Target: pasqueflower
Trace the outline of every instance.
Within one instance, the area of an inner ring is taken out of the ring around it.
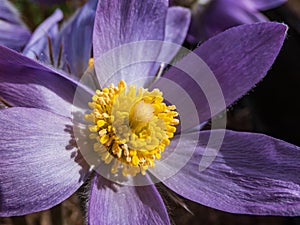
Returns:
[[[193,44],[197,44],[201,41],[203,41],[231,27],[246,24],[269,21],[259,10],[266,10],[274,8],[286,2],[286,0],[277,0],[273,1],[265,0],[245,0],[241,1],[227,0],[211,0],[207,5],[203,5],[199,4],[194,11],[193,14],[189,31],[187,38],[188,41]]]
[[[7,108],[0,110],[1,122],[0,137],[0,216],[22,215],[49,208],[59,203],[76,191],[94,168],[88,207],[88,224],[170,224],[167,211],[152,179],[156,176],[168,187],[184,197],[205,205],[229,212],[265,215],[299,215],[299,182],[298,169],[299,147],[261,134],[218,130],[202,131],[197,129],[199,124],[224,109],[222,101],[228,106],[238,99],[262,79],[278,54],[285,36],[286,26],[278,23],[263,23],[239,26],[226,31],[207,41],[160,76],[152,73],[160,62],[144,61],[129,65],[114,74],[107,73],[111,67],[98,62],[112,63],[133,62],[137,55],[162,57],[167,52],[159,52],[161,40],[175,40],[181,34],[174,25],[166,29],[169,13],[180,13],[183,19],[188,17],[187,11],[178,7],[170,11],[166,0],[146,1],[103,0],[98,2],[93,37],[94,63],[100,90],[92,90],[84,78],[79,82],[66,75],[4,47],[0,47],[0,97]],[[214,96],[217,90],[212,90],[213,84],[206,81],[205,73],[211,69],[225,99],[213,98],[215,102],[211,105],[206,96]],[[90,150],[99,164],[92,168],[81,156],[90,162],[84,150]],[[212,134],[225,134],[224,140],[219,152],[218,140],[208,144]],[[202,170],[198,167],[202,159],[215,156],[214,160]],[[123,49],[137,44],[145,48],[138,48],[126,53],[127,58],[123,58]],[[192,56],[200,57],[210,67],[195,65]],[[177,26],[187,27],[186,19],[178,20]],[[100,165],[109,165],[109,171],[99,171]],[[137,82],[146,76],[155,82]],[[87,130],[89,138],[80,141],[80,135],[84,136]],[[79,123],[86,124],[89,130],[81,129]],[[196,109],[184,108],[186,102]],[[133,185],[139,179],[146,183]],[[199,88],[198,82],[203,82],[204,89]],[[167,173],[173,171],[177,173],[164,177]],[[86,112],[88,101],[91,110]],[[194,80],[184,70],[193,74]],[[132,180],[131,185],[126,185],[128,180]],[[118,161],[116,166],[109,163]],[[120,76],[124,79],[115,82]],[[92,143],[91,149],[85,147]],[[105,61],[107,54],[110,61]],[[112,81],[111,86],[105,81]],[[185,165],[180,165],[186,159]],[[116,174],[121,175],[114,179]]]
[[[86,69],[91,55],[93,26],[96,8],[98,0],[90,0],[69,19],[60,27],[59,24],[63,17],[63,13],[58,9],[47,19],[37,27],[25,48],[23,54],[31,58],[36,59],[44,63],[63,70],[75,76],[80,77]]]

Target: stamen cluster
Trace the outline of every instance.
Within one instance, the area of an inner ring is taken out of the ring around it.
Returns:
[[[93,110],[90,114],[85,114],[85,119],[94,124],[89,126],[90,133],[90,138],[95,139],[97,141],[94,145],[94,149],[105,163],[110,164],[115,158],[110,171],[115,174],[121,168],[124,176],[130,175],[134,176],[140,172],[144,174],[149,167],[154,167],[154,161],[161,158],[161,154],[169,143],[176,130],[175,126],[179,124],[179,120],[175,118],[178,114],[174,105],[167,106],[163,101],[162,93],[157,88],[150,92],[143,88],[136,89],[134,85],[127,87],[125,82],[121,80],[116,88],[112,83],[109,88],[103,88],[101,91],[97,90],[88,106]]]

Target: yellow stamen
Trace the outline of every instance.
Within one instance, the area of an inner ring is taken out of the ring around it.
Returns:
[[[88,64],[91,69],[94,65],[94,58],[90,58]]]
[[[118,169],[122,169],[122,174],[125,176],[129,175],[134,176],[138,173],[144,174],[149,167],[155,167],[154,161],[161,158],[161,154],[166,146],[170,144],[170,140],[176,131],[175,126],[179,124],[179,120],[173,117],[179,116],[174,105],[168,106],[163,102],[162,92],[156,89],[150,92],[146,89],[140,88],[137,90],[135,86],[131,85],[127,88],[126,84],[122,79],[116,88],[112,83],[110,87],[97,90],[88,106],[93,110],[90,114],[86,114],[84,118],[93,124],[88,127],[91,133],[90,138],[98,140],[94,146],[94,150],[105,163],[110,164],[113,159],[117,159],[112,163],[111,170],[112,173],[116,173]]]

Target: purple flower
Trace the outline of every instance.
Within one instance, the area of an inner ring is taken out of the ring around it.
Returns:
[[[188,36],[187,37],[188,41],[193,44],[197,44],[201,41],[205,40],[231,27],[240,25],[245,24],[268,21],[268,19],[258,10],[265,10],[269,9],[274,8],[286,2],[286,0],[277,0],[273,1],[267,0],[246,0],[242,1],[226,0],[215,0],[205,6],[199,5],[197,9],[193,14]]]
[[[98,0],[90,0],[69,19],[63,24],[61,29],[59,29],[59,23],[63,17],[62,11],[58,9],[35,30],[29,42],[24,49],[23,54],[31,58],[37,59],[43,63],[52,65],[67,72],[79,77],[83,74],[88,65],[88,62],[91,56],[93,26],[96,8]]]
[[[180,129],[171,140],[170,145],[166,144],[165,153],[172,163],[168,164],[155,160],[156,166],[146,171],[145,177],[139,174],[131,178],[150,182],[148,186],[130,186],[112,182],[107,178],[115,176],[109,170],[106,178],[97,173],[93,177],[89,198],[88,218],[89,224],[170,224],[167,212],[161,197],[152,182],[150,174],[160,175],[167,171],[179,170],[176,166],[189,154],[192,156],[182,169],[173,176],[161,180],[165,185],[182,196],[205,205],[229,212],[266,215],[297,215],[299,210],[299,200],[300,182],[298,174],[299,147],[261,134],[238,132],[221,130],[201,131],[195,128],[199,122],[207,121],[210,117],[224,109],[221,105],[215,103],[215,108],[211,108],[204,94],[214,94],[216,90],[210,90],[210,83],[203,83],[211,93],[206,93],[185,73],[177,68],[173,67],[167,71],[152,86],[165,90],[164,81],[168,80],[176,83],[179,89],[174,89],[172,94],[185,89],[197,110],[197,119],[189,115],[190,109],[178,109],[182,123]],[[101,145],[97,142],[94,148],[102,153],[95,161],[108,161],[111,154],[122,161],[124,155],[130,158],[129,163],[142,163],[142,158],[135,159],[140,153],[130,149],[130,153],[125,154],[126,150],[112,144],[122,140],[112,139],[109,145],[105,135],[114,133],[105,123],[110,122],[103,113],[97,117],[96,113],[111,107],[112,98],[121,99],[122,82],[118,89],[111,86],[93,95],[85,79],[78,82],[65,75],[4,47],[0,47],[0,91],[1,101],[7,105],[6,109],[0,110],[1,119],[0,140],[0,216],[22,215],[49,208],[61,202],[77,190],[89,174],[90,167],[81,156],[78,146],[83,154],[82,144],[90,144],[80,140],[74,129],[80,132],[77,122],[78,115],[74,115],[73,122],[70,116],[93,99],[92,107],[104,100],[94,113],[98,120],[95,126],[105,128],[100,137]],[[99,1],[95,19],[93,44],[96,72],[101,86],[106,85],[102,80],[113,78],[111,74],[105,73],[105,64],[96,64],[109,56],[113,56],[112,62],[131,61],[137,56],[131,52],[160,57],[166,52],[157,52],[157,46],[150,44],[166,40],[177,43],[185,37],[182,32],[188,25],[188,11],[180,8],[169,8],[166,0],[148,1],[133,0],[129,1],[104,1]],[[277,23],[260,23],[233,28],[209,40],[194,51],[197,56],[201,57],[213,72],[223,93],[226,106],[230,105],[260,81],[274,61],[282,45],[287,27]],[[148,131],[140,124],[154,122],[152,117],[160,109],[168,124],[169,114],[175,116],[172,107],[165,111],[157,107],[166,107],[160,102],[158,92],[153,92],[134,105],[132,124],[135,129]],[[124,76],[123,70],[119,73],[127,83],[146,75],[153,79],[153,72],[158,63],[145,61],[140,64],[125,67],[128,76]],[[212,164],[205,171],[199,172],[199,162],[204,158],[209,158],[219,146],[214,146],[218,141],[212,143],[208,152],[205,147],[211,134],[225,133],[224,141]],[[205,74],[204,67],[196,68],[191,59],[194,54],[190,54],[177,63],[202,79]],[[126,52],[126,58],[121,58],[121,54],[114,54],[114,50],[146,40],[151,42],[140,42],[154,48],[146,48],[139,51]],[[174,94],[175,103],[180,105],[190,100]],[[181,19],[177,21],[177,26],[170,26],[171,18],[178,19],[179,14]],[[178,152],[171,152],[181,144],[185,147]],[[147,103],[148,99],[156,101],[158,105]],[[121,115],[115,119],[124,117],[121,110],[116,111]],[[121,101],[119,107],[127,104]],[[158,149],[152,149],[159,155]],[[149,135],[142,132],[138,135]],[[169,55],[175,51],[167,51]],[[121,166],[126,167],[123,160]],[[124,179],[129,177],[118,177]]]
[[[0,2],[0,44],[8,47],[17,51],[21,51],[29,39],[31,34],[30,33],[30,32],[23,22],[22,22],[18,13],[11,3],[6,0],[4,0]]]

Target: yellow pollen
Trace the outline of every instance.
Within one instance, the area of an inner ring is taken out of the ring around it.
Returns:
[[[142,88],[137,89],[134,85],[127,86],[125,82],[121,80],[116,88],[112,83],[109,87],[97,91],[88,105],[92,109],[91,113],[84,116],[86,120],[92,123],[89,127],[91,133],[90,138],[97,141],[94,145],[94,151],[98,153],[100,158],[107,164],[111,164],[111,172],[116,173],[121,169],[124,176],[130,175],[134,176],[138,173],[144,174],[147,169],[155,166],[155,160],[159,160],[166,146],[170,144],[170,140],[176,131],[175,126],[179,124],[179,120],[175,118],[178,114],[174,105],[167,106],[164,102],[163,94],[157,88],[152,91]]]
[[[94,66],[94,58],[90,58],[88,64],[90,68]]]

